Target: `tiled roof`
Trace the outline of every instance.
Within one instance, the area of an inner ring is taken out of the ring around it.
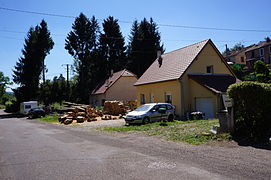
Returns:
[[[262,41],[257,44],[247,49],[246,52],[261,48],[267,46],[267,45],[271,45],[271,41],[267,42],[268,41]]]
[[[102,94],[106,92],[119,78],[123,76],[124,77],[136,77],[136,75],[135,75],[129,71],[125,69],[124,70],[113,73],[113,75],[104,81],[93,90],[91,94]]]
[[[232,84],[236,83],[236,78],[228,74],[208,74],[200,75],[194,74],[190,74],[187,76],[203,86],[212,91],[216,93],[226,92],[228,87]]]
[[[139,85],[164,81],[173,80],[180,78],[182,75],[197,56],[199,53],[203,48],[210,40],[205,40],[195,44],[176,50],[162,55],[162,64],[160,65],[157,58],[154,62],[138,80],[135,84],[135,85]]]

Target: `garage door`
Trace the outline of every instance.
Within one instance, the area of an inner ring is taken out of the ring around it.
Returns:
[[[196,110],[202,112],[203,112],[205,113],[205,117],[208,118],[213,118],[215,117],[214,112],[214,102],[212,98],[196,98]]]

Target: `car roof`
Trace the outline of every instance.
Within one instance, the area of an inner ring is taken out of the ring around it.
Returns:
[[[154,105],[152,106],[157,105],[169,105],[173,106],[171,104],[167,103],[147,103],[143,105]]]

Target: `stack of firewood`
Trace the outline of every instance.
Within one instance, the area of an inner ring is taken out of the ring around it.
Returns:
[[[103,115],[103,113],[94,109],[89,106],[77,106],[72,108],[71,107],[71,111],[67,112],[62,116],[59,117],[59,121],[60,123],[69,124],[73,122],[74,120],[78,123],[82,123],[85,121],[91,122],[92,121],[97,121],[97,117],[102,117]]]
[[[119,101],[105,101],[103,110],[104,114],[116,115],[125,114],[127,111],[123,103]]]

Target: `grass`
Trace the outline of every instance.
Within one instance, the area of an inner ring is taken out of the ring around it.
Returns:
[[[58,123],[59,121],[58,120],[58,116],[53,116],[47,115],[47,116],[40,118],[33,119],[36,120],[49,123]]]
[[[129,131],[136,132],[140,132],[148,136],[158,136],[167,140],[178,142],[184,142],[195,145],[203,144],[210,141],[217,141],[228,140],[232,138],[228,133],[220,134],[216,135],[209,132],[213,125],[218,125],[219,123],[217,119],[211,119],[209,120],[200,120],[182,121],[168,122],[162,125],[161,126],[161,122],[159,122],[143,125],[126,126],[118,127],[109,127],[99,128],[102,130],[112,132],[112,131],[121,132],[125,132]]]

